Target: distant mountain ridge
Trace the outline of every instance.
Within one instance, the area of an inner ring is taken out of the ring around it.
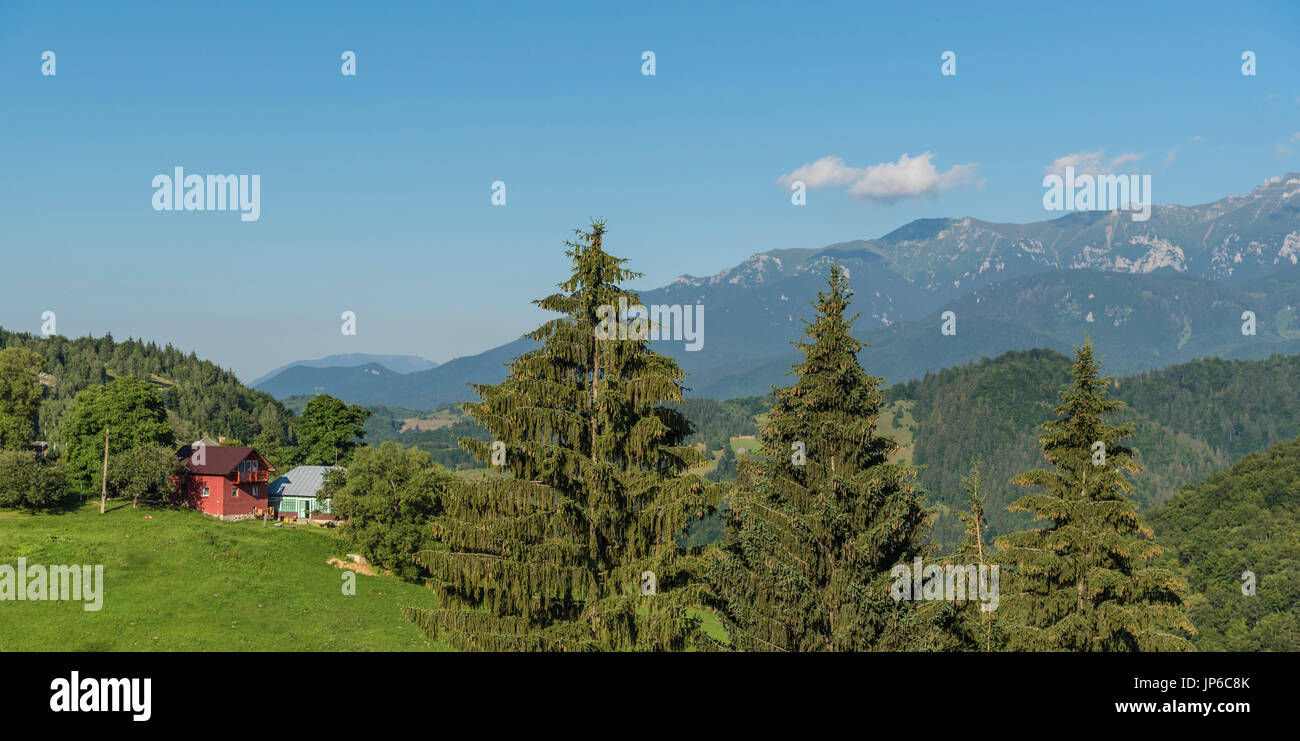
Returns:
[[[1229,283],[1195,278],[1168,272],[1140,275],[1079,270],[1058,270],[992,284],[942,306],[956,316],[956,335],[941,336],[941,310],[936,310],[924,318],[866,332],[861,321],[856,335],[870,346],[858,356],[866,369],[893,382],[916,378],[952,366],[1009,351],[1048,348],[1066,354],[1087,335],[1096,341],[1114,373],[1133,373],[1210,356],[1249,359],[1300,352],[1300,267],[1290,267],[1264,279]],[[697,394],[716,398],[762,394],[769,383],[780,384],[796,355],[791,351],[764,362],[705,368],[688,380]],[[1255,313],[1255,335],[1242,335],[1242,315],[1246,310]]]
[[[1136,223],[1126,211],[1082,211],[1028,224],[991,223],[970,217],[918,219],[874,240],[847,241],[816,250],[775,250],[755,255],[740,265],[704,279],[684,274],[664,289],[726,285],[753,287],[819,268],[826,258],[866,252],[880,256],[895,274],[927,291],[944,293],[1047,270],[1069,268],[1144,274],[1165,268],[1207,279],[1246,279],[1262,277],[1280,265],[1300,262],[1300,174],[1292,172],[1268,180],[1245,195],[1232,195],[1201,206],[1153,205],[1150,220]]]
[[[859,337],[874,346],[861,355],[867,370],[894,382],[1008,351],[1044,347],[1066,352],[1086,334],[1093,335],[1117,372],[1137,372],[1210,355],[1247,358],[1300,351],[1300,175],[1288,172],[1242,194],[1197,206],[1155,205],[1148,221],[1136,222],[1127,211],[1076,212],[1030,224],[997,224],[968,217],[919,219],[876,239],[846,241],[819,248],[771,249],[709,277],[680,276],[664,287],[637,291],[644,304],[704,304],[705,347],[697,352],[685,351],[683,342],[657,341],[656,349],[675,358],[686,372],[691,395],[728,398],[766,393],[771,384],[782,384],[796,356],[789,342],[797,337],[832,264],[837,263],[849,274]],[[333,379],[332,393],[353,402],[387,404],[423,409],[473,397],[468,383],[499,383],[511,358],[534,345],[523,339],[479,354],[398,378],[360,374]],[[950,310],[957,315],[957,335],[940,335],[940,312]],[[1241,336],[1241,312],[1256,312],[1257,335]]]
[[[394,373],[376,362],[349,368],[314,368],[299,366],[291,367],[256,387],[280,399],[303,394],[325,393],[352,403],[365,404],[380,404],[419,410],[433,409],[447,403],[473,398],[468,382],[490,382],[504,377],[505,364],[534,345],[530,340],[522,339],[476,355],[454,359],[436,367],[406,374]]]
[[[439,366],[437,362],[413,355],[382,355],[358,353],[332,354],[316,360],[300,360],[278,367],[248,384],[253,388],[258,388],[286,370],[296,367],[319,368],[351,368],[372,364],[376,364],[388,371],[403,374],[426,370]]]

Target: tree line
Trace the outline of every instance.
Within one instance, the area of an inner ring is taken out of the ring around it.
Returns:
[[[464,438],[461,446],[498,473],[473,479],[437,475],[431,460],[386,445],[359,454],[352,470],[334,480],[336,508],[351,515],[344,532],[382,547],[381,557],[436,590],[438,608],[407,608],[406,617],[428,635],[465,650],[736,650],[749,651],[1008,650],[1122,651],[1191,649],[1191,634],[1175,573],[1151,563],[1161,550],[1137,511],[1128,477],[1139,468],[1125,442],[1133,426],[1106,422],[1124,406],[1111,395],[1091,341],[1077,349],[1069,385],[1040,431],[1043,468],[1020,472],[1016,482],[1031,491],[1010,504],[1038,524],[990,539],[984,512],[983,474],[976,467],[963,479],[965,539],[952,555],[940,556],[927,539],[934,520],[913,466],[890,460],[898,444],[876,431],[884,392],[858,362],[847,282],[836,265],[806,324],[793,384],[777,390],[760,436],[762,454],[741,460],[734,483],[715,482],[690,472],[703,456],[687,442],[695,431],[682,410],[683,371],[640,339],[601,339],[597,308],[636,298],[619,285],[637,275],[604,250],[605,225],[597,221],[567,244],[573,272],[557,291],[536,303],[558,315],[530,334],[539,347],[513,360],[505,382],[473,386],[480,400],[462,407],[490,432],[489,439]],[[992,584],[999,609],[985,610],[987,594],[944,599],[943,573],[1000,574]],[[724,505],[727,510],[723,542],[706,546],[684,536]],[[703,616],[711,610],[724,631],[704,631]],[[917,584],[899,587],[915,565]]]

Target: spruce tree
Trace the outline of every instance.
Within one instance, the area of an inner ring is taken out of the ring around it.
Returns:
[[[689,607],[700,602],[702,554],[676,545],[689,524],[714,511],[718,487],[684,471],[702,460],[697,450],[681,443],[691,432],[690,421],[666,403],[681,400],[683,374],[674,361],[651,350],[634,320],[627,338],[598,331],[609,327],[608,307],[639,304],[619,283],[639,276],[603,250],[604,222],[596,222],[575,241],[566,241],[573,272],[556,293],[534,303],[560,315],[528,335],[541,345],[511,362],[505,382],[473,387],[482,400],[462,406],[490,432],[492,440],[460,439],[462,448],[509,473],[480,483],[451,485],[443,497],[444,514],[433,520],[434,534],[445,548],[420,551],[416,560],[432,574],[431,584],[443,604],[436,610],[407,609],[406,615],[431,637],[442,637],[462,650],[682,650],[697,640],[701,619]]]
[[[1005,619],[1014,650],[1119,651],[1190,650],[1192,646],[1180,632],[1194,632],[1177,591],[1183,586],[1172,572],[1144,565],[1161,550],[1139,515],[1126,474],[1139,472],[1132,450],[1120,442],[1132,434],[1133,424],[1109,425],[1103,417],[1124,408],[1124,403],[1107,397],[1111,377],[1101,377],[1093,343],[1089,340],[1076,349],[1071,385],[1061,393],[1055,419],[1042,424],[1041,451],[1052,468],[1029,471],[1013,479],[1013,483],[1038,488],[1008,506],[1013,511],[1032,512],[1046,526],[998,537],[999,558],[1007,571],[998,616]]]
[[[775,400],[761,435],[762,456],[743,462],[732,497],[727,540],[711,567],[712,599],[733,649],[751,651],[851,651],[910,647],[909,605],[892,600],[890,568],[920,555],[929,518],[914,482],[915,468],[887,460],[898,444],[875,432],[883,398],[877,378],[866,374],[856,358],[863,345],[851,335],[854,319],[845,315],[851,295],[846,277],[836,263],[828,281],[830,290],[818,293],[815,320],[804,327],[804,340],[793,342],[805,358],[794,367],[795,383],[775,391]]]

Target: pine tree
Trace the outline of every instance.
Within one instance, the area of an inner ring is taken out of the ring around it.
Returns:
[[[407,610],[406,615],[431,637],[442,636],[463,650],[682,650],[697,640],[701,619],[689,607],[701,601],[702,554],[676,545],[689,524],[714,511],[718,487],[683,471],[703,460],[697,450],[681,443],[692,431],[688,419],[664,403],[682,399],[682,372],[670,358],[652,352],[633,324],[630,339],[598,333],[608,307],[639,304],[635,296],[617,285],[638,275],[603,250],[604,222],[594,222],[578,241],[566,241],[574,270],[559,292],[534,303],[562,315],[529,334],[541,346],[513,360],[504,383],[473,387],[482,400],[462,406],[491,433],[492,440],[461,439],[460,446],[487,463],[498,462],[510,474],[477,484],[452,485],[443,497],[444,515],[434,519],[434,534],[446,548],[421,551],[416,558],[429,571],[443,606],[437,610]]]
[[[761,435],[762,458],[744,462],[733,493],[727,540],[711,567],[712,597],[733,649],[752,651],[849,651],[910,647],[909,605],[892,600],[890,568],[922,554],[921,544],[929,521],[912,467],[887,461],[898,444],[875,433],[883,397],[876,377],[866,374],[856,358],[863,345],[851,335],[854,318],[844,315],[852,294],[837,263],[828,281],[830,291],[817,294],[815,320],[804,327],[805,340],[793,342],[805,358],[794,367],[795,384],[775,390],[775,400]]]
[[[1144,567],[1148,560],[1162,552],[1138,512],[1126,474],[1139,472],[1132,450],[1120,443],[1132,434],[1133,424],[1109,425],[1102,418],[1125,407],[1122,402],[1107,398],[1111,377],[1101,377],[1093,343],[1089,340],[1076,349],[1071,386],[1062,392],[1055,419],[1042,424],[1041,449],[1052,470],[1032,470],[1012,480],[1015,484],[1042,489],[1019,498],[1008,509],[1032,513],[1047,526],[1003,536],[996,541],[1006,573],[999,616],[1005,618],[1014,650],[1122,651],[1191,650],[1191,644],[1179,631],[1194,632],[1177,591],[1183,586],[1168,570]]]

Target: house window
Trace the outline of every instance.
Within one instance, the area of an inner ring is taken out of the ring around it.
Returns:
[[[251,495],[255,498],[259,496],[259,487],[255,485],[255,486],[252,487],[251,491]]]
[[[240,472],[254,472],[259,470],[257,460],[246,460],[239,463],[236,470]]]
[[[232,489],[232,498],[237,498],[239,493],[239,489],[238,486],[233,486]]]
[[[210,496],[210,491],[209,487],[204,487],[202,491],[202,497],[206,497],[205,498]]]

